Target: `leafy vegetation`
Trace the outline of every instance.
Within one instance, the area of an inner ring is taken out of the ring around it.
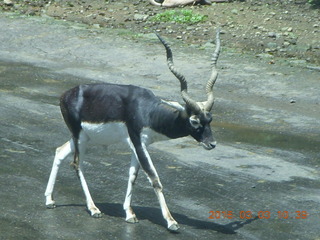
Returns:
[[[187,10],[184,9],[180,10],[167,10],[161,13],[156,14],[156,15],[151,18],[151,21],[160,22],[173,22],[187,24],[193,24],[201,22],[204,22],[208,17],[208,16],[195,13],[191,10]]]
[[[320,6],[320,0],[309,0],[309,3],[315,6]]]

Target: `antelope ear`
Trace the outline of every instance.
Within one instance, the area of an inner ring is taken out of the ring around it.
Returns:
[[[162,103],[163,103],[172,107],[178,110],[179,111],[185,111],[185,107],[183,107],[180,103],[172,101],[168,101],[161,99]]]

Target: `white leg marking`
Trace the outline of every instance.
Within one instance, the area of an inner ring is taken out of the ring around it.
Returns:
[[[74,153],[74,144],[72,138],[71,140],[67,142],[63,145],[57,148],[56,150],[55,157],[54,159],[52,168],[48,182],[45,193],[46,201],[46,206],[49,208],[54,208],[55,206],[55,202],[52,195],[59,167],[62,161],[66,158],[72,153]]]
[[[79,145],[78,143],[79,151],[79,168],[77,171],[81,184],[82,188],[86,198],[87,207],[93,217],[101,217],[101,213],[100,211],[95,205],[92,198],[86,181],[82,171],[82,167],[86,149],[86,146],[89,139],[85,134],[81,132],[79,138]]]
[[[131,223],[135,223],[139,221],[138,220],[131,206],[131,202],[133,186],[137,177],[140,166],[139,162],[138,162],[135,154],[133,153],[131,157],[131,162],[129,172],[129,177],[127,190],[125,200],[123,206],[124,209],[126,213],[126,221]]]
[[[164,195],[162,191],[163,188],[159,177],[155,168],[148,152],[144,143],[142,143],[142,147],[146,156],[147,156],[149,164],[151,169],[154,173],[155,178],[151,180],[149,176],[149,181],[150,181],[154,188],[154,190],[157,196],[161,208],[162,214],[164,218],[167,222],[167,228],[171,231],[177,231],[179,228],[179,226],[172,216],[167,206]]]
[[[88,188],[88,186],[84,177],[83,173],[81,169],[81,163],[79,167],[78,173],[82,188],[84,192],[86,198],[87,206],[87,207],[91,214],[91,216],[96,217],[101,217],[101,212],[95,205],[92,198]]]
[[[163,216],[167,222],[167,228],[171,231],[176,231],[179,229],[179,225],[178,224],[174,219],[171,214],[167,206],[164,195],[162,191],[162,189],[157,188],[156,187],[155,192],[158,198],[160,205]]]

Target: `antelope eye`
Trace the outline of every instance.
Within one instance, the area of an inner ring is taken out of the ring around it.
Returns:
[[[201,124],[199,119],[197,118],[190,117],[190,120],[189,118],[191,126],[196,129],[202,126],[201,125]]]

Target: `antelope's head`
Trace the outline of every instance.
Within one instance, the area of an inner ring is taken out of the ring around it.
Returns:
[[[202,144],[203,147],[208,150],[215,148],[216,142],[213,136],[210,125],[212,118],[211,111],[214,103],[213,90],[213,86],[215,83],[218,76],[216,65],[219,56],[220,50],[220,40],[219,36],[221,31],[217,30],[216,37],[216,47],[212,57],[212,70],[211,75],[206,85],[205,89],[207,97],[206,101],[202,102],[198,102],[191,98],[188,93],[187,82],[185,78],[174,66],[172,52],[168,43],[157,34],[156,34],[159,39],[164,46],[166,50],[167,58],[167,63],[170,70],[180,82],[181,92],[182,98],[186,104],[184,108],[187,114],[188,118],[187,128],[189,129],[189,134],[197,141]]]

